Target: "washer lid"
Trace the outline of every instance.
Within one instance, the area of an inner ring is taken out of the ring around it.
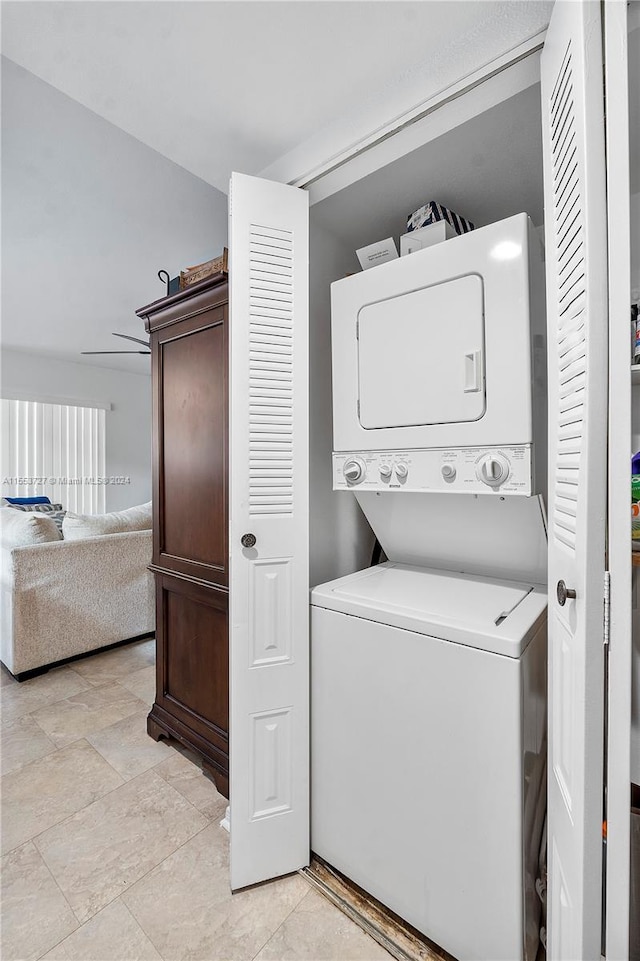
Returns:
[[[312,595],[313,605],[511,657],[519,657],[545,616],[547,597],[543,589],[536,585],[391,563],[386,563],[314,588]]]

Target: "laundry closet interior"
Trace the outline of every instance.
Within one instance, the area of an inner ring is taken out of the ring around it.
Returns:
[[[547,87],[541,85],[542,36],[452,89],[395,131],[299,180],[309,195],[308,510],[294,492],[292,503],[304,511],[299,544],[307,540],[311,594],[310,667],[298,656],[301,679],[310,676],[310,716],[291,693],[291,709],[260,701],[252,686],[259,667],[272,685],[292,654],[287,645],[251,662],[252,680],[234,643],[233,587],[231,599],[231,885],[238,887],[287,871],[287,816],[299,816],[298,851],[309,850],[457,959],[535,958],[546,932],[545,873],[547,754],[547,615],[576,630],[574,584],[547,570],[547,535],[556,537],[573,555],[584,517],[572,512],[571,471],[581,456],[581,427],[575,432],[583,376],[579,313],[557,343],[547,342],[545,277],[545,123],[555,161],[556,192],[546,198],[570,236],[557,235],[556,278],[581,297],[581,281],[592,265],[574,271],[582,229],[593,251],[593,231],[602,230],[603,263],[617,241],[604,204],[593,221],[580,171],[574,175],[563,125],[582,131],[576,39],[562,47],[556,65],[547,51]],[[629,87],[626,222],[631,234],[625,289],[609,283],[609,334],[600,357],[611,447],[626,454],[607,466],[607,431],[599,454],[609,487],[608,514],[626,518],[626,541],[614,541],[603,517],[598,596],[589,612],[602,615],[605,571],[627,592],[611,624],[633,623],[634,657],[626,660],[627,723],[621,740],[627,763],[608,755],[596,762],[626,825],[620,837],[613,817],[611,845],[629,870],[631,784],[640,784],[638,571],[632,562],[629,516],[630,457],[640,448],[640,375],[633,371],[629,304],[640,299],[640,73],[640,16],[633,9],[613,26],[628,33]],[[408,215],[433,200],[472,222],[475,230],[360,273],[355,250],[405,232]],[[231,186],[231,371],[233,384],[233,302],[243,308],[240,274],[252,269],[239,255],[240,223],[251,223],[252,243],[290,243],[274,218],[265,234],[266,212],[252,213],[241,178]],[[629,875],[609,877],[607,916],[629,926]],[[290,766],[288,775],[263,783],[251,766],[259,749]],[[558,431],[547,439],[546,357],[560,402]],[[554,769],[567,778],[567,797],[584,774],[564,767],[579,741],[555,747]],[[566,884],[554,909],[559,931],[568,899],[583,896],[566,860]],[[253,516],[234,510],[232,492],[230,537],[233,585],[234,545]],[[612,731],[621,720],[603,693],[595,719]],[[430,421],[421,405],[420,377],[438,383],[429,400],[438,412]],[[450,352],[459,353],[460,396],[449,396]],[[601,817],[586,846],[602,865]],[[268,576],[292,587],[276,549]],[[254,525],[254,544],[235,563],[259,558],[262,532]],[[248,868],[251,844],[263,856],[260,878]],[[586,940],[605,928],[599,916],[582,924]],[[548,476],[560,491],[553,515],[549,515]],[[551,712],[558,712],[564,692],[551,687]],[[448,354],[438,361],[438,327]],[[239,780],[234,813],[234,750]],[[630,710],[632,672],[636,699]],[[549,957],[563,956],[557,942]]]

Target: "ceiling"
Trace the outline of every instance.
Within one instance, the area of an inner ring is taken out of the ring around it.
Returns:
[[[226,193],[230,171],[271,175],[285,157],[326,160],[327,143],[346,147],[546,27],[552,3],[523,0],[295,0],[240,0],[185,2],[3,0],[0,9],[2,24],[2,346],[137,372],[148,371],[148,358],[133,356],[82,357],[79,351],[126,348],[110,332],[143,334],[133,310],[163,294],[155,273],[162,267],[172,272],[218,255],[226,242]],[[391,211],[391,193],[380,215],[385,224],[414,202],[398,183],[397,207]],[[366,183],[348,202],[357,206],[370,188]],[[444,183],[438,197],[449,196]]]
[[[207,182],[226,192],[231,170],[257,175],[304,142],[313,141],[319,150],[332,132],[349,144],[546,27],[553,3],[528,0],[425,0],[376,2],[347,0],[186,2],[4,0],[2,7],[2,54]]]

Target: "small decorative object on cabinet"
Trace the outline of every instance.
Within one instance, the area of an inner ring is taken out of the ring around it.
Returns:
[[[198,754],[222,794],[228,797],[228,436],[228,282],[223,272],[138,310],[151,340],[153,405],[153,556],[151,568],[156,580],[157,666],[156,698],[148,718],[148,733],[155,739],[171,736]]]

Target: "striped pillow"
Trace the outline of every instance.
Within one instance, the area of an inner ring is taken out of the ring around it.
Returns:
[[[63,510],[62,504],[42,503],[21,504],[9,503],[7,506],[14,510],[46,512],[49,513]]]

